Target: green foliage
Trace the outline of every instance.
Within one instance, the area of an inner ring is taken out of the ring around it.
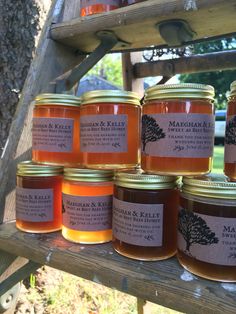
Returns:
[[[236,70],[226,70],[228,71],[207,72],[203,73],[185,74],[179,76],[180,82],[187,82],[209,84],[214,86],[216,94],[215,98],[216,100],[216,108],[221,109],[225,108],[227,103],[227,97],[226,93],[229,91],[232,81],[236,80]],[[231,50],[236,48],[236,38],[229,38],[231,39],[218,40],[201,43],[195,44],[193,48],[193,54],[201,54],[221,51],[224,50]]]
[[[121,56],[117,54],[116,55],[112,54],[108,54],[102,58],[88,73],[88,75],[95,75],[99,76],[120,87],[123,85],[122,74]]]

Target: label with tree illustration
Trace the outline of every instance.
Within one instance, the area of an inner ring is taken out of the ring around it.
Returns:
[[[114,236],[119,240],[131,244],[141,246],[153,246],[157,247],[162,246],[163,238],[163,204],[148,204],[132,203],[119,200],[114,197],[113,200],[113,216],[112,220],[113,232]]]
[[[52,152],[71,152],[73,145],[73,136],[74,120],[66,118],[33,118],[32,133],[32,149],[35,150],[45,151]]]
[[[127,134],[128,118],[126,114],[117,115],[109,114],[104,114],[100,115],[92,115],[82,116],[80,119],[80,147],[82,152],[103,153],[123,152],[127,152]]]
[[[236,116],[234,115],[232,115],[227,117],[226,125],[225,140],[225,150],[224,159],[226,163],[236,163]]]
[[[32,189],[26,188],[16,187],[16,219],[32,222],[48,222],[53,221],[53,189]]]
[[[214,141],[214,115],[206,114],[195,114],[191,113],[187,114],[183,113],[169,113],[167,114],[161,114],[143,115],[142,120],[142,132],[141,136],[142,146],[142,153],[146,155],[162,157],[203,158],[211,157],[213,153]]]
[[[191,257],[201,261],[219,265],[232,266],[236,266],[236,218],[231,218],[219,217],[201,214],[195,212],[191,212],[181,208],[179,212],[178,225],[178,249],[179,249]]]
[[[112,195],[96,196],[75,196],[62,193],[63,201],[63,225],[70,229],[82,231],[98,231],[111,229],[112,211]]]

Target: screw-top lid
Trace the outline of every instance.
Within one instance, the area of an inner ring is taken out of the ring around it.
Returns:
[[[232,97],[236,96],[236,81],[233,81],[230,86],[230,89],[229,100],[231,96]]]
[[[140,105],[140,99],[139,95],[133,92],[124,91],[118,90],[94,90],[96,91],[91,91],[87,92],[82,95],[82,105],[86,104],[103,103],[124,103],[132,105]]]
[[[156,85],[147,89],[145,95],[145,101],[148,101],[156,99],[180,99],[178,98],[185,99],[205,99],[213,101],[215,93],[214,94],[214,89],[213,87],[209,85],[189,83],[183,83],[181,84],[164,84]]]
[[[73,106],[79,106],[81,103],[81,98],[77,97],[73,95],[65,94],[56,94],[44,93],[46,94],[41,94],[35,97],[35,105],[38,106],[53,104],[54,105]]]
[[[184,177],[183,182],[182,191],[187,194],[202,196],[213,198],[228,199],[236,199],[236,182],[229,182],[226,176],[218,174],[209,174],[209,175],[194,177]]]
[[[114,172],[111,170],[97,170],[93,169],[77,168],[65,168],[64,171],[64,178],[68,180],[76,181],[93,182],[98,182],[113,181]]]
[[[120,171],[115,174],[115,184],[119,186],[138,189],[152,190],[159,189],[167,189],[174,188],[178,185],[177,184],[179,178],[174,176],[161,176],[153,174],[148,174],[144,172],[141,170],[128,170],[124,171]]]
[[[63,173],[63,167],[61,166],[57,166],[40,164],[36,164],[31,161],[23,161],[25,162],[20,162],[17,166],[17,175],[22,176],[40,176],[42,177],[55,176],[59,175]]]

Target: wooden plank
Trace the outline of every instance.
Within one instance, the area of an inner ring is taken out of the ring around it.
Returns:
[[[1,184],[0,195],[0,223],[14,218],[14,199],[15,173],[16,165],[19,161],[29,159],[31,155],[31,125],[33,104],[31,102],[36,95],[43,92],[53,92],[55,87],[51,82],[58,76],[68,70],[83,59],[75,53],[75,49],[69,48],[54,42],[49,37],[49,33],[51,25],[56,19],[60,17],[60,9],[62,11],[63,1],[59,0],[55,0],[52,5],[48,17],[41,35],[41,38],[28,74],[12,124],[4,151],[4,153],[0,161],[0,180]],[[6,198],[6,207],[5,204],[5,196]],[[24,128],[22,133],[23,126]]]
[[[213,37],[232,33],[236,33],[235,20],[236,7],[234,0],[201,0],[197,1],[197,10],[186,10],[184,6],[184,1],[180,0],[149,0],[102,14],[93,15],[88,17],[74,19],[68,22],[53,25],[51,32],[52,38],[67,45],[77,48],[82,51],[89,52],[93,51],[99,42],[95,34],[99,30],[113,30],[118,37],[123,40],[130,43],[129,47],[120,48],[117,50],[134,49],[145,47],[152,45],[166,45],[155,27],[158,22],[174,19],[182,19],[188,22],[190,26],[195,33],[194,40],[204,39],[208,37]]]
[[[63,14],[62,19],[63,22],[68,21],[79,16],[80,16],[80,1],[76,0],[68,0],[70,1],[65,1],[64,6]]]
[[[236,50],[232,50],[225,52],[218,52],[212,53],[179,58],[175,59],[162,60],[149,62],[137,63],[133,66],[134,77],[139,78],[154,76],[173,76],[177,74],[196,73],[200,72],[204,72],[224,70],[231,70],[236,68]]]
[[[104,285],[161,305],[187,313],[196,314],[206,313],[210,314],[235,313],[236,301],[236,284],[223,283],[219,283],[202,279],[187,272],[179,265],[175,258],[157,262],[143,262],[131,260],[121,256],[113,250],[110,243],[101,245],[77,245],[69,242],[63,239],[60,233],[42,234],[28,234],[16,230],[14,222],[9,224],[4,224],[0,226],[0,249],[29,258],[34,261],[41,264],[46,264],[50,266],[96,282]]]

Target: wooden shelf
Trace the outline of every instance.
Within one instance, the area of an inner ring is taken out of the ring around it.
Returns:
[[[141,262],[132,260],[121,256],[114,251],[110,243],[98,245],[79,245],[71,243],[63,239],[60,233],[42,234],[29,234],[18,231],[15,227],[15,222],[11,223],[0,225],[0,249],[13,254],[27,258],[35,262],[53,267],[95,282],[124,292],[176,310],[193,314],[196,313],[235,313],[236,301],[236,284],[223,283],[219,283],[202,279],[189,273],[180,266],[175,258],[157,262]]]
[[[99,43],[95,35],[97,31],[106,30],[112,30],[122,40],[131,44],[127,47],[118,49],[137,49],[153,45],[158,46],[166,45],[155,26],[156,24],[162,21],[174,19],[183,19],[187,21],[192,29],[196,34],[193,40],[198,40],[235,33],[236,29],[235,24],[236,4],[234,0],[197,0],[197,10],[184,10],[184,0],[149,0],[112,11],[108,13],[95,15],[82,18],[76,18],[66,22],[52,25],[51,32],[51,38],[55,40],[84,52],[92,52]]]

